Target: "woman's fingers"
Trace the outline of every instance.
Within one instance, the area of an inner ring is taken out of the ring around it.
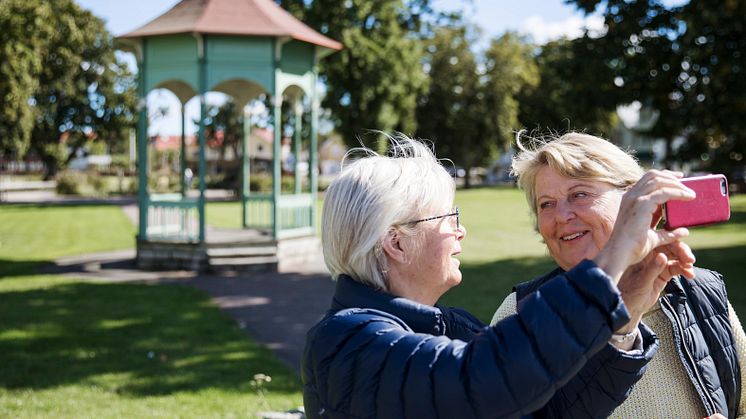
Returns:
[[[655,230],[652,239],[652,247],[655,248],[668,245],[670,250],[678,252],[676,256],[680,256],[688,260],[688,256],[686,250],[679,244],[681,239],[688,237],[689,233],[688,229],[682,227],[672,231],[662,230]],[[693,255],[689,249],[689,255],[690,253],[693,260]],[[686,246],[687,250],[688,246]]]
[[[623,300],[629,311],[632,319],[642,316],[649,308],[653,306],[658,299],[660,293],[668,282],[667,273],[667,268],[668,260],[666,256],[663,252],[656,251],[651,253],[640,262],[629,267],[622,276],[618,284]]]
[[[668,275],[671,277],[682,275],[688,279],[695,279],[694,264],[683,264],[677,261],[669,261],[667,269],[670,274]]]
[[[693,191],[682,184],[679,180],[683,175],[677,172],[652,170],[648,172],[629,190],[625,193],[620,204],[619,213],[610,239],[595,261],[605,264],[602,268],[610,268],[606,271],[614,278],[618,278],[627,267],[640,261],[653,249],[676,242],[687,236],[689,232],[685,229],[678,229],[670,232],[666,231],[656,231],[651,228],[657,220],[656,212],[662,204],[671,199],[679,199],[686,200],[693,199],[696,195]],[[611,253],[616,254],[617,260],[611,260]]]
[[[690,247],[685,243],[680,241],[676,241],[668,245],[667,245],[665,249],[669,258],[670,259],[674,259],[682,263],[692,264],[696,262],[696,258],[693,253]]]

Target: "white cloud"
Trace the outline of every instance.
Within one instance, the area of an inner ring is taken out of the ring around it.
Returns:
[[[520,32],[527,34],[538,44],[542,45],[550,41],[564,37],[570,39],[581,37],[585,28],[588,28],[592,34],[602,35],[605,31],[603,16],[593,15],[585,17],[575,16],[571,16],[564,20],[551,22],[545,20],[544,16],[534,15],[524,20],[520,30]]]

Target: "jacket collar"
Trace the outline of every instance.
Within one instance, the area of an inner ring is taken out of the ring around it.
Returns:
[[[402,297],[398,297],[358,282],[346,275],[340,275],[337,280],[336,288],[331,307],[333,312],[349,308],[364,308],[373,309],[388,313],[397,317],[406,323],[415,333],[424,333],[442,336],[445,332],[445,324],[442,311],[437,307],[425,305]]]

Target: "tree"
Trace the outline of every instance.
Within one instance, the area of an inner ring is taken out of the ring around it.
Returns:
[[[469,48],[471,39],[467,36],[467,27],[462,26],[451,28],[443,27],[436,30],[435,35],[427,48],[428,54],[427,59],[431,81],[427,92],[420,99],[417,109],[418,130],[416,136],[433,140],[438,156],[450,158],[456,164],[469,168],[475,165],[470,152],[477,155],[493,154],[495,148],[494,143],[486,138],[478,138],[481,126],[474,123],[479,117],[484,116],[480,110],[475,107],[479,93],[476,56]],[[469,185],[469,176],[466,176],[467,188]]]
[[[728,166],[742,164],[745,136],[746,120],[741,116],[746,109],[743,98],[746,93],[746,83],[742,74],[746,65],[742,51],[746,50],[745,26],[746,2],[740,0],[724,1],[696,1],[670,7],[657,0],[640,0],[633,2],[622,0],[568,0],[588,13],[603,5],[607,33],[595,41],[599,55],[614,72],[613,78],[606,81],[624,87],[626,101],[637,100],[660,111],[660,117],[651,134],[667,139],[668,157],[673,156],[671,146],[674,138],[683,137],[688,141],[675,156],[679,159],[709,159],[702,168],[713,170],[727,170]]]
[[[536,85],[539,81],[539,74],[533,57],[532,46],[523,39],[514,33],[508,32],[493,40],[485,55],[485,88],[484,92],[487,106],[486,115],[492,117],[487,127],[487,133],[494,133],[497,137],[499,146],[503,148],[513,141],[515,132],[521,127],[518,117],[519,109],[518,94],[523,90]]]
[[[682,61],[682,69],[689,77],[685,83],[692,87],[685,89],[685,100],[687,104],[687,116],[693,122],[687,146],[681,149],[681,154],[687,153],[688,157],[704,156],[708,158],[705,166],[712,170],[730,174],[734,167],[743,167],[746,154],[746,102],[746,22],[746,0],[733,0],[724,2],[702,1],[690,2],[682,8],[681,14],[687,28],[679,41],[687,56]]]
[[[595,46],[592,39],[587,36],[573,40],[563,39],[550,42],[542,46],[536,58],[540,81],[538,85],[528,85],[519,94],[520,112],[519,110],[521,124],[529,129],[546,130],[557,132],[576,130],[587,132],[595,135],[608,136],[618,119],[615,112],[616,107],[620,100],[620,89],[607,81],[613,79],[612,70],[601,61],[593,58]]]
[[[92,139],[112,144],[126,138],[125,129],[133,125],[136,100],[134,79],[125,64],[115,59],[112,36],[105,30],[103,22],[71,0],[48,2],[41,0],[27,0],[26,14],[12,17],[20,22],[19,30],[7,36],[12,36],[11,44],[24,45],[31,42],[34,47],[33,60],[38,60],[38,66],[29,65],[32,89],[26,88],[32,94],[23,97],[33,118],[31,126],[21,117],[22,123],[11,137],[17,150],[28,148],[37,154],[46,166],[45,178],[49,178],[74,157],[76,150]],[[39,27],[42,35],[38,40],[24,41],[24,37],[36,38],[35,32]],[[10,1],[3,0],[2,8],[12,5]],[[9,104],[3,103],[2,112],[7,113]],[[59,142],[64,133],[66,144]]]
[[[496,157],[497,152],[512,140],[513,132],[518,129],[518,105],[516,98],[518,91],[528,84],[534,84],[538,81],[536,69],[531,58],[529,46],[514,34],[508,33],[492,41],[490,46],[480,60],[470,48],[474,41],[467,27],[463,25],[437,28],[428,49],[427,61],[431,80],[428,91],[421,97],[417,111],[419,136],[433,140],[439,155],[453,160],[455,164],[463,166],[468,174],[471,168],[488,164]],[[470,178],[467,174],[465,187],[470,187]]]
[[[231,99],[219,106],[208,106],[207,113],[205,120],[205,132],[206,142],[220,147],[221,159],[225,160],[226,149],[230,148],[236,158],[241,155],[240,150],[241,141],[243,136],[243,110],[236,107],[235,103]],[[199,124],[199,120],[194,120],[195,124]]]
[[[345,49],[322,59],[319,66],[322,81],[326,84],[327,91],[322,105],[330,110],[337,129],[349,145],[358,145],[358,137],[370,130],[413,132],[416,128],[415,110],[417,97],[426,89],[427,77],[422,68],[422,44],[419,34],[423,14],[430,12],[428,0],[382,0],[378,1],[350,0],[343,2],[336,0],[280,0],[280,4],[300,19],[323,34],[341,42]]]
[[[49,34],[50,27],[34,25],[35,20],[47,21],[51,10],[47,7],[40,7],[38,3],[21,0],[0,0],[0,81],[0,155],[4,152],[23,156],[28,148],[31,131],[34,121],[33,106],[29,103],[29,99],[38,86],[37,76],[42,67],[42,60],[38,53]]]

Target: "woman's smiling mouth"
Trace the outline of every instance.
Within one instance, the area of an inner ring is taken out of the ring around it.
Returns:
[[[561,241],[570,241],[585,235],[589,233],[589,231],[582,231],[565,236],[561,237],[560,238]]]

